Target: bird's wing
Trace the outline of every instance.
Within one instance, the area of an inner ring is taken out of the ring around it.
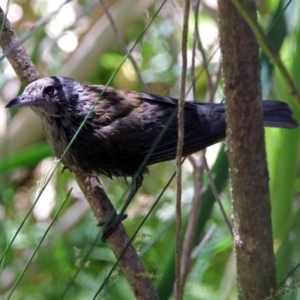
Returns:
[[[91,119],[94,121],[89,124],[94,127],[93,132],[97,135],[97,139],[93,139],[96,143],[90,151],[94,150],[101,155],[101,168],[122,168],[128,176],[131,172],[147,158],[146,165],[173,159],[176,157],[177,139],[178,134],[177,107],[178,103],[176,99],[147,94],[143,94],[123,91],[108,88],[102,95],[101,99],[97,105]],[[213,104],[203,104],[191,102],[185,102],[185,118],[183,155],[185,156],[200,150],[221,140],[225,137],[226,126],[223,105]],[[115,171],[112,172],[114,176]]]
[[[124,131],[124,138],[125,142],[128,146],[136,155],[136,160],[147,157],[147,164],[153,164],[159,162],[173,159],[176,157],[177,139],[178,133],[177,110],[178,101],[176,99],[148,94],[144,94],[134,93],[135,98],[141,101],[138,108],[133,110],[129,115],[119,120],[118,126],[122,125],[125,128],[133,128],[132,130]],[[225,138],[226,125],[225,121],[224,106],[219,104],[208,104],[185,101],[184,139],[183,154],[185,156],[205,148]]]
[[[184,128],[184,136],[183,155],[186,156],[203,149],[225,138],[226,125],[225,120],[224,110],[223,106],[202,104],[191,102],[186,102],[185,105]],[[159,133],[152,137],[152,141],[148,140],[148,145],[151,144],[151,147],[142,151],[144,155],[150,151],[148,162],[148,164],[151,164],[176,158],[177,139],[178,133],[177,108],[177,101],[173,99],[163,98],[163,103],[167,104],[168,108],[163,109],[165,113],[159,118],[160,124],[164,124],[159,130],[155,130]],[[149,124],[150,128],[157,125],[155,124]],[[161,106],[162,101],[157,105]],[[170,103],[165,100],[173,101]]]

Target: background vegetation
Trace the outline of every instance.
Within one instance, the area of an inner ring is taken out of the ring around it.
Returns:
[[[70,172],[56,172],[36,205],[31,209],[40,188],[55,165],[55,161],[43,136],[39,121],[29,109],[9,112],[4,108],[5,104],[23,90],[8,61],[2,59],[0,77],[0,224],[1,231],[0,246],[1,267],[0,282],[0,295],[6,300],[11,294],[11,299],[89,299],[93,297],[115,261],[110,249],[99,238],[99,229],[89,208]],[[122,62],[125,53],[111,26],[99,1],[92,0],[72,1],[62,6],[63,1],[0,1],[2,9],[7,9],[9,18],[20,37],[29,35],[24,45],[42,76],[63,75],[88,83],[106,84],[123,89],[145,91],[130,61],[126,60],[116,75],[110,80],[112,75]],[[183,165],[183,189],[184,223],[189,222],[197,201],[201,207],[198,223],[193,226],[197,242],[188,260],[192,267],[187,270],[184,299],[234,299],[236,295],[236,274],[231,235],[212,194],[207,174],[202,175],[204,166],[202,154],[196,154]],[[181,65],[180,59],[183,3],[179,1],[107,1],[113,19],[129,50],[139,40],[132,53],[148,91],[163,95],[178,96]],[[299,270],[289,277],[289,272],[300,262],[299,247],[299,199],[298,152],[299,130],[289,131],[277,129],[266,129],[266,141],[269,166],[274,238],[279,282],[285,281],[278,289],[285,299],[299,299]],[[193,77],[198,78],[187,94],[187,99],[219,102],[223,100],[216,5],[213,1],[202,1],[199,12],[195,10],[190,17],[190,39],[188,84],[192,86]],[[175,185],[172,181],[134,242],[162,300],[171,298],[174,281],[175,213]],[[296,82],[300,75],[299,62],[300,30],[298,18],[299,3],[268,0],[259,4],[259,20],[273,44],[280,52],[283,61]],[[144,184],[128,212],[130,217],[124,223],[131,236],[175,171],[174,161],[152,166],[150,175],[145,178]],[[282,99],[290,104],[299,121],[299,104],[295,103],[280,74],[263,53],[261,53],[263,95],[265,99]],[[226,156],[221,145],[208,148],[206,155],[219,194],[229,218],[231,209]],[[101,295],[101,299],[132,299],[133,295],[122,273],[117,269]],[[120,179],[109,180],[103,179],[107,192],[117,208],[122,204],[121,198],[128,186]],[[61,210],[27,269],[25,267],[58,210]],[[197,27],[200,41],[193,53],[193,37],[195,33],[195,22],[199,22]],[[5,251],[28,213],[28,218],[9,249]],[[32,26],[57,11],[33,32],[29,31]],[[65,201],[69,188],[74,187],[69,198]],[[143,30],[152,22],[147,31]]]

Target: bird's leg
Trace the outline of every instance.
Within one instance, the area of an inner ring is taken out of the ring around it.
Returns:
[[[143,181],[143,177],[144,176],[140,175],[133,179],[132,186],[130,193],[127,198],[119,214],[116,214],[111,217],[108,221],[104,222],[101,222],[97,225],[102,226],[104,226],[102,237],[102,241],[105,241],[114,231],[117,227],[123,220],[127,218],[127,214],[125,212],[131,201],[140,187],[141,187]]]

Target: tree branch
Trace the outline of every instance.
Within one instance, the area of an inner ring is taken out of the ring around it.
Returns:
[[[133,291],[136,299],[159,299],[153,287],[149,278],[143,275],[145,271],[144,267],[134,248],[130,244],[124,254],[124,248],[126,248],[129,243],[129,238],[126,233],[123,226],[119,226],[112,236],[108,238],[107,242],[113,251],[117,259],[120,259],[120,264]],[[8,59],[22,83],[26,85],[40,77],[31,60],[23,47],[19,42],[10,23],[6,18],[2,9],[0,7],[0,24],[4,24],[2,35],[0,41],[0,46],[4,51],[12,45],[20,45],[7,55]],[[109,199],[105,193],[99,180],[94,177],[88,177],[78,172],[74,172],[74,175],[77,182],[89,203],[98,221],[103,220],[108,220],[114,211],[114,209]]]
[[[182,152],[184,137],[184,104],[186,91],[185,90],[186,86],[185,81],[186,81],[187,67],[187,53],[188,31],[188,24],[190,8],[190,0],[185,0],[184,15],[183,25],[182,40],[182,67],[180,85],[180,95],[178,103],[178,136],[176,156],[176,234],[175,257],[175,271],[176,275],[175,288],[175,300],[182,300],[183,287],[181,283],[181,238],[182,222],[181,207],[182,185],[182,172],[181,168],[182,162]]]

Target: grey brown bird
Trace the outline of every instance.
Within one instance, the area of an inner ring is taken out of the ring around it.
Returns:
[[[86,175],[102,175],[110,177],[117,176],[133,178],[133,187],[119,215],[114,217],[104,231],[104,239],[108,237],[117,225],[126,217],[125,210],[143,181],[143,174],[148,172],[147,166],[153,164],[174,159],[176,155],[178,129],[177,116],[177,100],[172,98],[149,94],[125,91],[99,85],[86,85],[65,77],[47,77],[35,81],[28,85],[22,95],[10,101],[6,107],[31,107],[36,114],[41,118],[46,137],[55,156],[59,159],[85,118],[86,121],[66,155],[62,158],[62,162],[67,169],[80,171]],[[223,104],[211,104],[186,101],[184,113],[185,114],[183,156],[189,155],[224,139],[226,134],[225,109]],[[294,128],[299,125],[293,118],[292,112],[286,103],[273,100],[262,101],[264,125],[269,127]]]

